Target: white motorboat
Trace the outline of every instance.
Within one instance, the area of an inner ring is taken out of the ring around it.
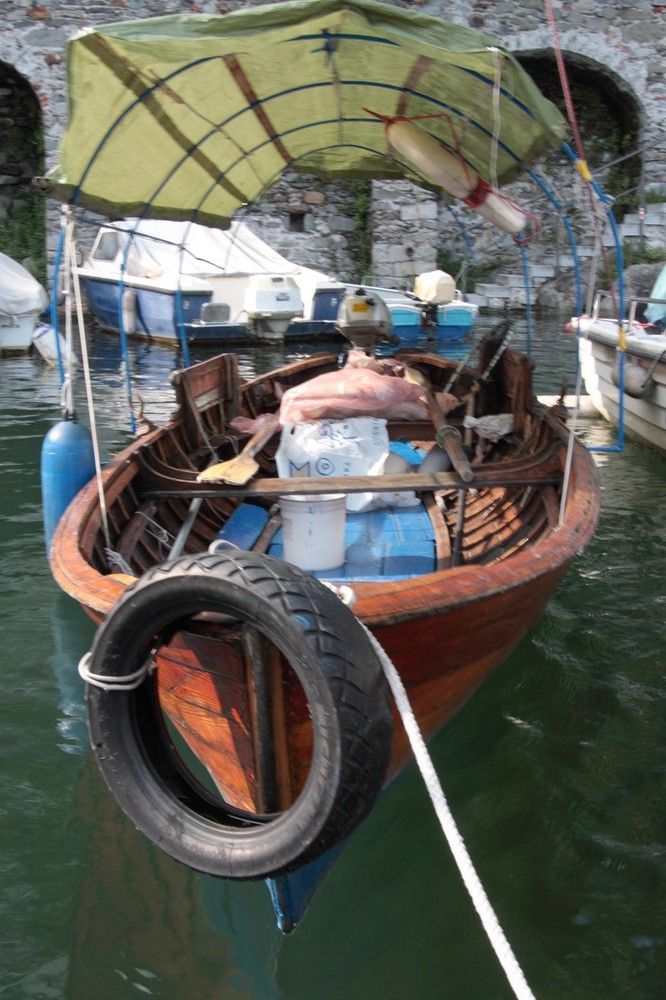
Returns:
[[[48,296],[46,291],[27,269],[7,255],[0,253],[0,354],[26,352],[31,348],[33,335],[41,313],[45,310],[48,304]]]
[[[413,291],[403,290],[385,286],[361,285],[367,293],[379,296],[387,304],[391,317],[393,333],[404,344],[412,343],[421,338],[432,340],[457,341],[465,337],[473,325],[478,314],[478,306],[465,300],[461,291],[457,289],[455,279],[444,271],[437,270],[419,274],[414,281]],[[360,286],[347,285],[348,291],[353,292]]]
[[[260,239],[246,224],[235,221],[227,231],[183,222],[128,219],[100,227],[90,253],[77,270],[90,310],[102,328],[119,333],[122,326],[128,336],[175,342],[184,334],[190,342],[230,343],[248,338],[265,341],[282,340],[293,320],[295,334],[309,335],[312,322],[324,321],[323,329],[331,333],[344,286],[325,274],[289,261]]]
[[[628,304],[628,319],[623,322],[600,315],[605,301],[611,293],[599,292],[595,298],[591,315],[575,316],[566,327],[579,337],[579,355],[582,376],[591,401],[599,413],[610,422],[625,429],[628,435],[666,454],[666,331],[659,317],[666,318],[666,300],[654,296],[656,284],[648,298],[631,297]],[[646,317],[652,321],[644,323],[636,319],[637,305],[647,305]]]

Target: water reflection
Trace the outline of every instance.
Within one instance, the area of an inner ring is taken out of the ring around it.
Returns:
[[[238,1000],[261,995],[261,981],[269,979],[275,952],[280,945],[263,885],[249,884],[242,887],[207,879],[185,868],[155,849],[126,821],[102,782],[93,759],[88,758],[77,786],[74,807],[76,819],[86,833],[86,864],[73,919],[67,993],[70,1000],[97,997],[107,1000],[122,1000],[136,993],[178,1000],[189,997],[205,1000],[221,997]]]
[[[24,989],[44,996],[55,975],[67,985],[53,995],[120,1000],[134,993],[180,1000],[187,995],[205,1000],[222,995],[232,1000],[260,994],[256,985],[270,981],[275,955],[282,941],[275,927],[267,891],[262,884],[231,884],[195,874],[154,849],[127,821],[102,781],[89,747],[82,684],[77,671],[77,662],[90,645],[95,628],[77,606],[58,591],[53,602],[51,617],[53,652],[49,659],[58,692],[57,730],[59,750],[79,758],[70,773],[73,780],[71,802],[67,803],[68,827],[75,829],[82,850],[77,860],[75,882],[70,882],[71,914],[67,957],[46,965],[21,981]]]
[[[77,756],[90,752],[84,703],[84,685],[78,673],[77,667],[80,660],[90,647],[94,632],[94,625],[77,605],[59,590],[54,599],[51,617],[53,652],[49,659],[59,694],[59,705],[60,715],[56,724],[62,742],[57,745],[59,749]]]
[[[93,625],[52,583],[44,555],[38,468],[42,438],[59,413],[58,374],[29,358],[2,360],[0,555],[3,584],[3,697],[0,707],[2,772],[0,993],[8,998],[65,997],[69,1000],[125,1000],[135,994],[195,1000],[405,1000],[504,998],[510,994],[444,843],[418,775],[409,768],[354,836],[294,935],[282,939],[275,930],[268,895],[262,883],[224,883],[189,872],[145,842],[120,813],[89,754],[77,662],[92,639]],[[603,486],[603,511],[596,538],[574,564],[539,623],[500,670],[493,674],[435,741],[433,754],[444,788],[481,878],[535,994],[541,998],[657,1000],[663,993],[666,927],[664,801],[666,671],[662,641],[666,596],[666,460],[628,442],[624,455],[596,455]],[[91,352],[104,448],[108,453],[129,437],[125,384],[116,337],[96,335]],[[174,402],[167,375],[182,362],[171,347],[136,342],[131,348],[134,373],[156,421],[170,413]],[[538,392],[557,393],[564,375],[575,375],[575,344],[556,320],[542,323],[533,339]],[[274,365],[277,358],[251,347],[240,358],[245,378]],[[593,418],[580,424],[587,443],[614,444],[614,429]],[[527,332],[518,322],[514,339],[519,347]],[[83,400],[81,373],[76,376],[77,399]]]

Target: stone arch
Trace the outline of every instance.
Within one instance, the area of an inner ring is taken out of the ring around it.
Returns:
[[[46,261],[45,242],[46,218],[44,200],[33,187],[31,178],[44,172],[43,115],[38,97],[29,81],[9,63],[0,60],[0,184],[0,242],[5,253],[19,261],[25,261],[38,279],[43,281],[46,275]]]
[[[619,73],[589,56],[568,51],[563,53],[575,117],[582,137],[584,153],[589,166],[605,191],[617,199],[620,212],[638,199],[643,184],[646,120],[643,105],[633,87]],[[515,55],[543,92],[566,115],[565,100],[553,49],[516,51]]]
[[[566,51],[564,55],[568,78],[588,164],[603,191],[615,197],[614,214],[619,223],[627,211],[636,207],[645,170],[645,149],[630,159],[617,163],[626,153],[647,147],[649,120],[641,94],[641,74],[631,83],[614,67],[609,67],[586,53]],[[373,260],[376,271],[399,279],[415,270],[413,262],[406,260],[402,238],[407,213],[422,212],[425,206],[436,213],[434,226],[419,224],[418,271],[440,266],[452,273],[470,258],[467,242],[473,243],[476,256],[482,265],[506,253],[507,239],[499,230],[481,224],[459,206],[454,205],[468,230],[468,242],[459,232],[444,209],[437,209],[432,195],[419,188],[410,188],[409,196],[401,198],[400,189],[394,182],[375,182],[375,215],[382,223],[374,227]],[[536,171],[556,198],[564,205],[579,244],[589,243],[593,236],[588,193],[572,163],[562,151],[550,151],[536,167]],[[563,92],[554,53],[545,33],[529,33],[530,46],[521,48],[512,37],[512,52],[548,98],[566,115]],[[555,245],[560,238],[559,215],[531,182],[520,176],[504,189],[507,196],[535,213],[541,226],[541,246]]]

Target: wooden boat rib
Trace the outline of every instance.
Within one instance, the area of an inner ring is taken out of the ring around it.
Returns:
[[[461,371],[454,388],[461,395],[478,385],[478,412],[513,412],[514,432],[493,446],[468,485],[451,472],[330,480],[276,479],[274,455],[278,435],[260,456],[260,477],[240,488],[196,484],[195,475],[209,464],[212,447],[223,460],[238,450],[237,434],[228,430],[232,417],[275,411],[282,390],[337,366],[336,355],[315,356],[249,382],[238,380],[234,356],[217,357],[174,375],[177,407],[173,420],[142,435],[106,467],[102,475],[111,547],[132,568],[132,577],[114,571],[109,562],[97,484],[92,482],[74,501],[58,526],[52,549],[52,569],[57,582],[99,622],[110,616],[133,579],[164,563],[193,502],[201,503],[185,546],[186,557],[200,557],[230,515],[249,499],[271,514],[253,550],[267,552],[281,521],[275,499],[291,489],[419,489],[434,533],[436,559],[432,572],[395,579],[344,579],[355,593],[354,615],[371,630],[400,673],[425,737],[437,732],[536,621],[572,559],[588,541],[597,522],[599,494],[595,470],[586,450],[575,443],[567,499],[559,516],[568,432],[556,417],[539,405],[530,389],[531,362],[507,348],[487,384],[480,377],[493,347],[488,344],[477,368]],[[291,808],[307,782],[315,740],[311,708],[291,664],[257,632],[209,613],[190,616],[152,653],[161,708],[171,729],[195,755],[228,807],[255,816]],[[435,389],[446,385],[454,370],[452,361],[407,350],[397,358],[421,369]],[[432,423],[389,421],[389,436],[430,448],[435,434]],[[398,774],[410,750],[400,723],[395,716],[386,781]],[[262,693],[252,667],[258,658],[268,670],[270,727],[260,721]]]

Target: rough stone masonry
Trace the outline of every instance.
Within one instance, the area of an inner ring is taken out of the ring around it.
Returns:
[[[638,107],[647,187],[661,185],[666,177],[666,130],[663,125],[666,99],[666,4],[648,0],[552,0],[560,44],[568,59],[575,57],[607,78]],[[64,49],[67,38],[82,28],[112,21],[186,12],[223,13],[251,5],[237,0],[202,0],[198,3],[181,0],[111,0],[103,3],[92,0],[0,0],[0,58],[5,64],[4,73],[17,72],[28,82],[38,99],[43,114],[46,168],[53,165],[67,115]],[[354,267],[349,240],[352,223],[345,197],[300,182],[300,186],[279,189],[271,202],[258,207],[254,215],[255,229],[282,252],[298,256],[302,262],[344,275]],[[457,226],[449,210],[426,192],[415,192],[411,185],[374,183],[368,220],[372,235],[372,260],[374,273],[406,277],[435,266],[436,249],[443,234]],[[495,38],[517,54],[532,55],[553,51],[553,37],[543,0],[413,0],[400,5],[473,27]],[[47,245],[52,255],[58,228],[58,212],[52,208],[48,212]]]

